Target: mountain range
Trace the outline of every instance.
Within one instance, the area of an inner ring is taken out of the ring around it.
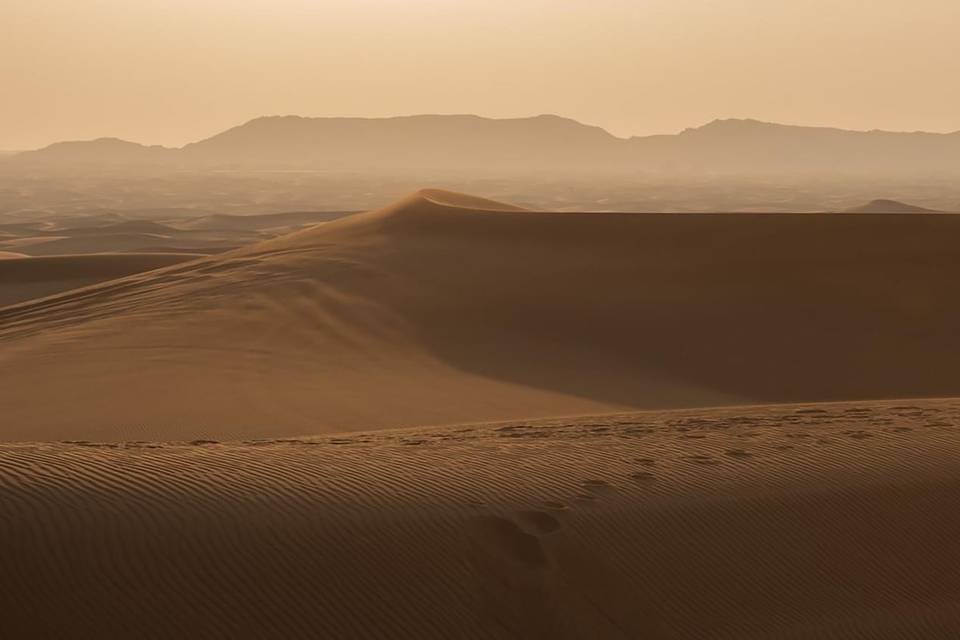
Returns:
[[[94,167],[288,169],[367,171],[434,170],[504,172],[528,171],[705,173],[714,174],[790,174],[851,173],[922,175],[960,175],[960,133],[860,131],[775,124],[743,119],[720,120],[673,135],[619,138],[601,128],[553,115],[511,119],[493,119],[470,115],[420,115],[388,118],[308,118],[296,116],[261,117],[208,138],[177,148],[147,146],[112,138],[57,143],[35,151],[22,152],[5,160],[6,167]]]

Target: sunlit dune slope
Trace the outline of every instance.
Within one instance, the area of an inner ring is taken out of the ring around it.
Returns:
[[[626,408],[685,407],[737,403],[960,395],[960,300],[954,290],[960,278],[960,217],[936,215],[594,214],[540,213],[440,191],[423,191],[391,206],[165,270],[139,275],[0,313],[0,409],[5,439],[252,437],[595,412]]]

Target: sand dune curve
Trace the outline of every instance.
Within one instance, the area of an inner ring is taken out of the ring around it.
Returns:
[[[591,413],[636,408],[960,395],[960,301],[953,291],[960,276],[960,217],[938,215],[748,214],[592,214],[535,212],[430,189],[380,210],[345,218],[216,256],[0,311],[0,411],[6,416],[0,437],[8,440],[226,438],[271,437],[362,429]]]

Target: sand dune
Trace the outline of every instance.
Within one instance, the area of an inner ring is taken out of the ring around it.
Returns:
[[[102,254],[32,257],[14,255],[0,263],[0,307],[47,296],[142,272],[196,259],[197,255],[189,254],[150,253],[146,254]]]
[[[430,638],[859,639],[954,638],[960,630],[960,547],[955,540],[960,523],[960,400],[737,408],[353,434],[292,440],[215,443],[29,443],[0,445],[0,602],[1,637],[192,638]]]
[[[917,206],[898,201],[885,199],[877,199],[860,206],[847,209],[845,212],[850,213],[912,213],[944,213],[944,212]]]
[[[38,212],[29,215],[30,221],[0,225],[0,251],[39,256],[120,252],[141,253],[149,252],[207,254],[219,253],[349,215],[344,212],[293,212],[247,216],[216,214],[201,211],[195,216],[179,210],[145,210],[128,211],[94,210],[71,216]]]
[[[384,209],[329,222],[229,252],[117,278],[137,260],[182,260],[185,256],[69,256],[0,260],[0,288],[59,283],[68,275],[114,280],[0,309],[0,634],[1,638],[431,638],[723,640],[953,638],[960,632],[960,513],[960,342],[957,338],[960,217],[934,214],[585,214],[538,212],[469,196],[427,189]]]
[[[153,252],[172,253],[176,252],[210,254],[230,250],[247,243],[262,240],[264,236],[246,234],[242,237],[220,234],[175,232],[171,234],[110,232],[100,229],[84,229],[75,230],[75,235],[65,235],[66,231],[44,236],[30,236],[9,240],[2,244],[13,250],[36,256],[124,252],[137,253]]]
[[[429,190],[387,207],[185,265],[128,278],[0,312],[0,410],[6,417],[0,435],[6,440],[226,438],[268,437],[400,426],[577,414],[633,408],[960,395],[957,282],[959,217],[936,215],[644,215],[540,213]]]
[[[103,234],[84,234],[74,237],[55,236],[43,242],[32,242],[28,245],[19,245],[22,251],[35,256],[43,256],[88,253],[94,253],[106,251],[135,252],[146,251],[158,246],[169,244],[170,240],[165,236],[148,233],[105,233]]]
[[[75,236],[82,236],[106,234],[139,234],[168,235],[176,233],[176,228],[148,220],[127,220],[119,222],[97,226],[83,225],[75,227],[71,226],[64,226],[60,232],[66,235]]]
[[[180,221],[170,221],[169,225],[186,230],[243,231],[266,230],[278,228],[313,225],[334,220],[345,216],[345,212],[307,212],[288,212],[272,214],[250,215],[237,215],[215,214],[191,218]]]

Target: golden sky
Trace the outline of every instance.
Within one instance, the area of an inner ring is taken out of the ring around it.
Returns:
[[[604,127],[619,135],[670,133],[722,117],[749,117],[780,122],[871,129],[954,131],[960,129],[960,0],[2,0],[0,14],[0,149],[34,148],[57,140],[113,136],[153,144],[182,145],[258,116],[279,114],[380,116],[420,113],[472,113],[503,118],[553,112]]]

